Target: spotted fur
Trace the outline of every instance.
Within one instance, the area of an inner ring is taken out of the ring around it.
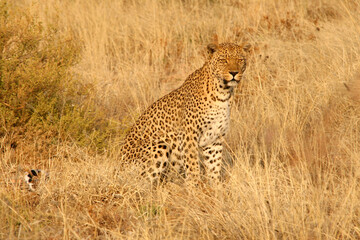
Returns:
[[[26,172],[25,171],[24,178],[25,183],[27,186],[29,191],[34,191],[36,190],[42,175],[46,174],[45,175],[45,179],[48,178],[48,174],[45,172],[39,169],[32,169]]]
[[[220,181],[220,172],[222,165],[222,157],[223,147],[222,138],[229,129],[231,105],[234,89],[239,83],[246,68],[246,57],[249,46],[242,46],[231,43],[224,43],[219,45],[213,44],[208,45],[208,59],[202,67],[191,74],[179,88],[161,98],[150,106],[140,117],[128,133],[122,148],[122,161],[140,164],[143,168],[141,175],[149,178],[152,183],[164,178],[169,172],[184,173],[188,182],[198,182],[200,178],[200,156],[202,156],[206,176],[216,181]]]

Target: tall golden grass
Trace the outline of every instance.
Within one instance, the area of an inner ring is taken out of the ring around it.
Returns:
[[[69,36],[81,44],[81,60],[72,70],[85,86],[93,89],[96,107],[105,112],[104,116],[117,124],[120,132],[126,131],[144,109],[161,96],[179,86],[190,73],[203,64],[206,44],[218,38],[220,42],[248,42],[253,46],[245,78],[237,91],[231,117],[231,128],[226,138],[227,151],[223,185],[212,189],[184,189],[184,186],[170,183],[152,192],[146,182],[133,180],[136,173],[133,169],[121,169],[117,151],[120,141],[114,140],[103,154],[93,155],[90,147],[80,147],[68,142],[57,143],[55,154],[41,155],[32,146],[4,147],[1,153],[0,224],[0,238],[5,239],[230,239],[360,239],[360,229],[360,2],[355,0],[329,1],[284,0],[280,1],[215,1],[205,0],[165,1],[147,0],[141,1],[23,0],[12,3],[12,7],[25,7],[46,26],[58,26],[59,36]],[[47,169],[50,179],[42,181],[36,193],[21,192],[21,186],[10,173],[19,172],[18,167],[34,166]],[[5,145],[6,136],[0,139]],[[30,154],[34,158],[24,158]]]

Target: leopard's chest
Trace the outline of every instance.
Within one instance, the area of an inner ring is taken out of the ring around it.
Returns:
[[[223,103],[214,104],[210,109],[208,109],[204,117],[203,125],[200,130],[200,135],[199,146],[202,147],[206,146],[214,142],[218,138],[225,135],[229,128],[230,122],[230,104],[227,102]]]

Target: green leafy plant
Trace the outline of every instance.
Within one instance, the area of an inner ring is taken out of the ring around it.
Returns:
[[[81,52],[79,44],[70,36],[63,36],[58,30],[56,26],[44,27],[39,21],[24,10],[17,9],[17,11],[9,12],[6,2],[2,1],[0,5],[0,126],[0,136],[15,131],[21,131],[29,134],[35,129],[40,129],[44,132],[51,132],[54,136],[63,140],[70,139],[81,145],[92,145],[97,151],[106,147],[106,141],[115,129],[100,111],[94,107],[95,103],[91,100],[90,95],[94,93],[91,88],[84,86],[71,71],[71,67],[77,63]]]

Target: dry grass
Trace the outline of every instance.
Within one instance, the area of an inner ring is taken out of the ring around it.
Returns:
[[[253,45],[245,80],[236,95],[236,102],[232,110],[232,127],[227,137],[229,165],[226,170],[226,180],[220,188],[183,190],[181,185],[169,184],[156,191],[150,191],[146,182],[133,181],[135,169],[119,169],[117,159],[118,140],[112,143],[105,154],[93,155],[90,148],[74,146],[69,143],[57,143],[55,154],[44,156],[27,146],[18,146],[15,150],[6,144],[7,138],[2,136],[0,205],[0,239],[7,239],[216,239],[360,239],[360,76],[360,4],[357,0],[334,1],[264,1],[174,1],[117,1],[23,0],[16,3],[27,8],[47,26],[60,25],[59,33],[69,35],[82,45],[82,60],[72,69],[85,85],[95,90],[94,98],[107,119],[118,119],[119,131],[125,131],[146,107],[158,98],[181,84],[187,75],[202,65],[204,58],[204,47],[216,37],[221,41],[248,42]],[[34,166],[49,170],[50,179],[41,183],[38,193],[27,193],[13,177],[20,167]]]

